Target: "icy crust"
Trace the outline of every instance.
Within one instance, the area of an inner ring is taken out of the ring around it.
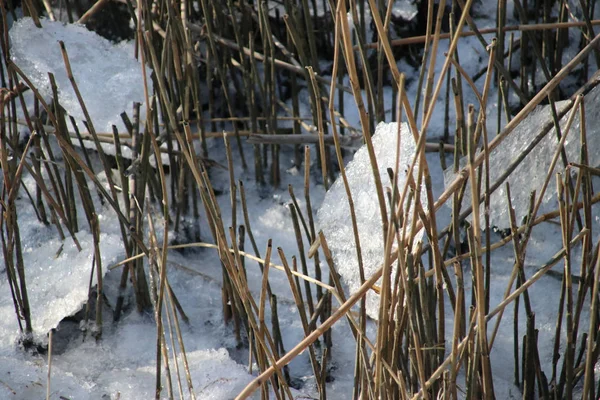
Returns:
[[[528,212],[530,193],[535,190],[537,196],[542,187],[559,142],[556,131],[553,127],[505,181],[510,184],[512,206],[515,210],[517,224],[520,224]],[[544,127],[552,123],[551,106],[537,106],[490,155],[490,181],[492,185],[501,176],[509,165],[525,150]],[[596,87],[584,97],[589,164],[596,167],[600,162],[600,109],[600,88]],[[509,221],[505,182],[490,197],[490,225],[501,228],[509,228]],[[579,162],[581,146],[580,137],[580,115],[578,110],[565,143],[565,151],[569,162]],[[564,170],[564,164],[559,158],[542,201],[538,216],[558,208],[555,174]],[[446,187],[455,179],[454,169],[449,168],[444,171]],[[560,121],[561,133],[565,134],[566,124],[570,111]],[[557,112],[566,109],[567,101],[555,103]],[[470,199],[470,184],[468,182],[464,198]],[[460,161],[461,168],[467,164],[463,157]],[[484,215],[485,209],[481,207],[481,219]]]
[[[366,280],[382,265],[384,254],[384,246],[381,217],[374,179],[367,148],[363,145],[355,154],[353,159],[345,169],[354,204],[359,234],[365,276]],[[353,294],[361,285],[356,248],[352,226],[349,205],[343,181],[340,176],[327,193],[320,209],[317,214],[318,223],[325,234],[339,272]],[[380,178],[384,187],[392,187],[387,172],[387,168],[395,168],[398,139],[398,123],[379,123],[372,139],[380,174]],[[400,136],[401,151],[398,169],[402,171],[399,175],[398,188],[404,187],[409,166],[413,160],[416,150],[416,145],[411,132],[406,124],[402,122]],[[369,291],[366,308],[367,314],[374,319],[378,318],[379,296]],[[427,200],[423,189],[421,200],[423,207],[427,207]],[[416,236],[416,240],[420,240],[423,234],[422,229]],[[414,171],[419,169],[417,164]]]
[[[64,241],[52,238],[55,234],[49,232],[49,228],[35,222],[24,230],[22,239],[27,291],[30,305],[32,325],[35,334],[44,335],[57,326],[66,317],[74,314],[79,311],[88,298],[88,290],[93,259],[93,240],[91,233],[82,231],[76,235],[82,247],[82,252],[78,251],[72,240],[68,238]],[[4,278],[0,283],[0,336],[2,340],[0,346],[11,346],[18,334],[18,326],[8,281]],[[122,249],[121,239],[119,235],[102,233],[100,237],[100,249],[102,257],[103,272],[106,272],[106,266],[115,261]],[[0,255],[0,262],[4,265],[3,256]],[[94,273],[93,285],[96,281]]]
[[[69,114],[73,116],[79,125],[81,131],[87,131],[82,123],[85,117],[67,75],[60,47],[58,41],[64,41],[74,77],[97,132],[112,132],[112,124],[116,125],[120,132],[126,131],[119,115],[124,111],[130,112],[133,102],[143,102],[144,98],[142,70],[140,64],[133,56],[133,43],[120,44],[116,45],[79,25],[42,20],[42,28],[36,28],[31,18],[23,18],[15,22],[9,33],[11,42],[11,59],[19,67],[46,99],[50,98],[52,94],[48,76],[49,72],[54,74],[59,92],[59,101]]]
[[[233,399],[252,379],[245,368],[231,359],[226,349],[219,349],[199,350],[186,353],[196,398],[210,400]],[[156,387],[156,368],[153,364],[135,369],[125,369],[109,370],[101,374],[98,378],[98,382],[113,398],[117,398],[139,400],[154,398]],[[183,387],[186,395],[189,388]]]
[[[46,398],[47,365],[24,359],[21,355],[11,355],[10,357],[0,356],[0,399],[41,399]],[[58,370],[53,367],[51,381],[51,399],[85,399],[94,398],[92,395],[91,385],[80,382],[70,373]]]
[[[91,380],[84,380],[65,369],[60,360],[52,366],[51,387],[52,398],[89,399],[114,399],[145,400],[155,397],[156,366],[150,364],[139,367],[123,368],[112,365],[107,352],[95,348],[85,354],[79,354],[87,356],[86,362],[93,362],[102,359],[106,364],[98,376]],[[208,400],[233,399],[252,379],[245,368],[231,359],[226,349],[197,350],[186,353],[194,388],[196,398]],[[20,355],[11,355],[10,357],[0,356],[0,395],[0,399],[45,399],[48,373],[46,364],[25,359]],[[184,385],[184,396],[188,393]],[[164,394],[160,399],[167,398]]]
[[[78,222],[80,229],[75,235],[81,247],[80,252],[65,228],[65,239],[61,240],[53,225],[47,226],[37,220],[34,209],[26,198],[19,198],[17,203],[18,221],[27,291],[30,308],[33,333],[38,339],[45,340],[46,335],[51,329],[56,328],[63,319],[78,312],[87,300],[90,282],[96,286],[96,273],[92,274],[94,247],[93,237],[89,230],[82,211],[78,211]],[[0,281],[0,355],[4,349],[12,349],[19,334],[19,326],[8,280],[6,276],[6,260],[0,251],[0,273],[3,277]],[[103,274],[107,272],[107,267],[121,257],[124,251],[118,223],[115,214],[98,207],[97,211],[101,229],[99,246],[100,250]],[[27,174],[23,179],[24,186],[31,192],[35,192],[35,180]]]

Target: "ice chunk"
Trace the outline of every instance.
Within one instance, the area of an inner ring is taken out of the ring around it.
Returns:
[[[347,166],[346,173],[354,203],[366,280],[379,268],[383,261],[384,251],[384,243],[382,231],[382,224],[375,184],[367,148],[363,146],[355,153],[354,158]],[[361,285],[356,249],[347,196],[342,179],[338,178],[327,193],[317,216],[319,225],[325,234],[339,272],[353,294]],[[372,139],[382,183],[386,187],[392,187],[387,172],[387,168],[395,168],[398,131],[398,123],[379,123]],[[402,123],[400,133],[401,148],[399,170],[403,171],[399,176],[399,189],[405,186],[408,167],[415,156],[416,144],[407,125]],[[367,296],[367,314],[373,318],[378,318],[379,297],[371,292]],[[427,207],[427,200],[423,189],[421,200],[423,207]],[[422,229],[416,236],[417,241],[422,237]]]
[[[409,0],[396,0],[392,6],[392,12],[393,16],[397,18],[401,18],[406,21],[410,21],[414,19],[418,13],[418,9],[416,4]]]
[[[552,127],[546,135],[505,181],[510,182],[512,203],[515,210],[518,225],[528,212],[530,192],[534,190],[538,196],[541,189],[559,142],[552,124],[552,116],[550,106],[539,106],[522,121],[518,126],[490,155],[490,180],[491,184],[497,181],[507,168],[530,144],[545,127]],[[600,127],[600,88],[596,87],[584,97],[589,160],[590,164],[596,167],[600,162]],[[509,228],[508,208],[506,196],[505,182],[490,196],[490,225],[502,228]],[[580,162],[580,115],[578,111],[565,143],[566,156],[569,162]],[[557,209],[556,186],[554,174],[565,169],[563,162],[559,159],[542,201],[538,215]],[[445,182],[447,186],[455,177],[454,171],[450,168],[445,171]],[[556,102],[556,108],[559,113],[567,107],[567,102]],[[561,119],[561,133],[564,134],[568,113]],[[470,182],[463,198],[470,199]],[[464,157],[461,161],[461,167],[467,165]],[[481,207],[481,219],[485,215]]]
[[[112,124],[116,125],[121,132],[126,131],[119,115],[124,111],[130,113],[133,102],[144,102],[142,67],[133,55],[133,43],[114,44],[81,26],[76,24],[64,24],[42,19],[42,28],[36,28],[31,18],[22,18],[14,24],[9,33],[11,42],[11,59],[31,80],[44,97],[50,98],[52,92],[49,83],[48,72],[53,73],[57,82],[60,103],[78,123],[82,131],[86,131],[82,122],[85,118],[68,78],[58,41],[64,41],[75,79],[97,132],[112,132]]]
[[[55,234],[52,229],[36,221],[33,212],[23,205],[20,217],[23,258],[32,323],[34,334],[43,336],[58,325],[65,317],[73,315],[80,310],[88,298],[88,291],[92,267],[94,248],[92,234],[81,229],[76,235],[83,249],[79,252],[71,239],[62,240],[54,238]],[[4,279],[0,283],[0,349],[10,347],[18,336],[18,325],[8,280]],[[100,234],[100,249],[104,274],[107,266],[123,253],[122,237],[111,227],[108,231]],[[5,265],[4,257],[0,254],[0,265]],[[93,285],[97,281],[93,273]],[[112,220],[102,226],[108,226]],[[102,213],[98,218],[103,219]]]

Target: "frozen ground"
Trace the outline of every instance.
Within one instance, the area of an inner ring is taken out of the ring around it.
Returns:
[[[148,399],[154,394],[156,326],[151,317],[131,312],[115,325],[107,319],[102,339],[98,344],[91,338],[84,339],[75,322],[64,321],[55,333],[56,340],[51,379],[52,398],[66,397],[72,399],[102,398],[111,399]],[[231,328],[223,324],[221,304],[221,266],[216,252],[208,249],[185,253],[170,252],[169,257],[169,280],[190,319],[190,325],[182,324],[184,341],[196,396],[203,399],[228,399],[233,397],[253,378],[245,366],[247,355],[243,349],[238,349]],[[27,198],[19,199],[19,217],[34,325],[38,339],[45,340],[46,333],[66,317],[76,313],[87,297],[92,259],[91,235],[84,229],[77,235],[84,248],[78,253],[69,238],[62,243],[54,229],[39,224]],[[15,399],[42,398],[46,393],[47,358],[43,356],[26,354],[16,346],[18,327],[9,290],[4,280],[0,285],[0,398]],[[269,238],[274,238],[274,247],[282,246],[288,256],[298,253],[288,207],[290,200],[287,189],[260,190],[254,186],[252,174],[236,166],[236,178],[246,182],[250,219],[259,249],[264,250]],[[547,275],[531,288],[539,337],[542,365],[550,365],[560,281]],[[332,382],[327,385],[330,398],[349,398],[352,388],[354,353],[354,342],[344,321],[333,327]],[[512,324],[505,321],[500,328],[492,354],[495,381],[498,398],[520,397],[520,392],[512,383]],[[142,101],[138,94],[123,93],[113,87],[107,94],[92,90],[83,94],[98,129],[108,129],[122,110],[129,109],[132,101]],[[273,270],[270,276],[272,286],[279,298],[280,318],[285,346],[288,350],[303,338],[302,330],[285,274]],[[529,277],[561,247],[559,228],[547,222],[535,229],[526,260],[526,273]],[[97,203],[100,214],[102,261],[106,267],[124,257],[115,214]],[[501,301],[514,263],[512,248],[508,246],[493,254],[492,307]],[[291,362],[291,373],[301,388],[293,393],[300,398],[316,395],[309,361],[305,354]],[[468,73],[476,73],[487,64],[487,56],[475,39],[469,38],[458,48]],[[23,53],[24,59],[43,59],[51,47],[56,50],[53,66],[33,63],[40,77],[62,63],[55,36],[47,37],[41,35],[38,53]],[[65,41],[80,37],[83,47],[67,46],[72,63],[77,63],[79,50],[86,56],[94,56],[94,37],[76,34],[78,28],[68,28],[62,33]],[[443,175],[437,155],[428,153],[427,158],[431,170],[435,197],[443,191]],[[222,193],[218,199],[223,210],[230,210],[226,171],[214,171],[212,178]],[[106,273],[105,280],[108,305],[114,304],[120,273],[118,268]],[[256,294],[260,288],[261,273],[256,263],[247,262],[250,286]],[[443,105],[440,100],[430,131],[432,137],[441,137],[443,124]],[[282,189],[291,184],[297,194],[302,193],[303,180],[290,170],[283,178]],[[325,194],[322,185],[313,184],[310,190],[314,208],[321,204]],[[93,101],[108,98],[124,101],[114,113]],[[71,114],[81,119],[78,103],[64,98],[63,104]],[[449,209],[441,209],[437,223],[443,228],[449,221]],[[77,68],[76,79],[80,85],[87,81],[90,71]],[[490,103],[487,110],[490,127],[495,125],[495,105]],[[356,111],[348,110],[345,116],[354,126],[358,126]],[[291,154],[284,150],[282,158],[285,169],[291,167]],[[223,154],[221,142],[212,144],[211,154]],[[402,70],[414,78],[416,71],[401,61]],[[414,98],[416,84],[412,79],[407,88],[410,98]],[[526,320],[521,312],[519,327],[522,337]],[[35,183],[27,175],[23,180],[31,190]],[[224,225],[228,226],[231,214],[224,211]],[[476,102],[474,95],[466,93],[468,101]],[[448,332],[452,329],[451,318],[447,318]],[[386,95],[386,104],[391,104],[389,91]],[[298,196],[302,209],[305,202]],[[13,46],[18,46],[18,40],[13,39]],[[206,238],[208,229],[202,226]],[[310,110],[305,102],[302,109]],[[349,97],[345,104],[353,104]],[[224,157],[215,161],[224,163]]]

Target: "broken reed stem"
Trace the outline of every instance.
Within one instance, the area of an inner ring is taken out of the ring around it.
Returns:
[[[561,397],[564,389],[566,398],[572,398],[573,369],[575,345],[573,335],[573,296],[571,276],[571,249],[569,244],[569,240],[571,233],[568,228],[570,224],[567,208],[569,207],[568,194],[565,186],[567,183],[568,175],[563,179],[563,174],[557,172],[556,178],[560,215],[561,233],[564,251],[563,257],[564,261],[564,275],[562,284],[564,285],[564,298],[560,300],[565,302],[566,316],[565,326],[566,330],[566,340],[563,363],[563,369],[557,386],[557,391]]]
[[[233,160],[231,152],[229,137],[228,135],[224,133],[223,138],[225,146],[229,177],[230,189],[230,195],[231,217],[231,225],[234,229],[237,229],[237,204],[236,187],[235,182]]]
[[[268,277],[270,261],[271,254],[272,248],[272,243],[271,239],[268,240],[264,266],[262,272],[263,275],[262,280],[260,296],[259,307],[259,322],[260,326],[261,334],[264,338],[264,330],[266,329],[264,316],[265,312],[266,296],[271,293],[268,289]]]
[[[178,361],[177,360],[178,357],[174,331],[170,313],[171,312],[167,312],[166,314],[168,330],[170,340],[172,360],[172,364],[175,368],[175,372],[177,379],[176,384],[177,382],[177,387],[180,397],[183,397],[183,391],[181,383],[181,375]],[[162,346],[166,348],[166,337],[165,340],[165,346]],[[165,337],[166,335],[166,328],[165,330]]]
[[[157,260],[160,267],[160,285],[156,308],[157,339],[158,341],[157,346],[166,349],[166,343],[164,343],[164,337],[162,315],[162,310],[167,282],[166,268],[167,262],[168,233],[169,229],[169,216],[168,195],[162,162],[158,145],[156,139],[150,131],[145,133],[150,136],[156,157],[161,185],[163,204],[163,239],[162,248],[158,254]],[[157,359],[157,375],[161,367],[160,358]],[[160,392],[157,385],[156,399],[160,399]],[[152,217],[147,219],[151,224]],[[167,363],[167,358],[164,359],[165,363]],[[157,350],[157,357],[159,353]]]
[[[97,0],[92,7],[87,10],[84,14],[77,22],[78,24],[85,25],[90,18],[91,18],[102,9],[107,2],[109,0]]]
[[[278,248],[278,252],[286,273],[290,287],[294,297],[303,328],[305,336],[309,335],[310,331],[303,298],[298,284],[297,277],[294,279],[282,248]],[[316,381],[320,382],[320,366],[317,360],[314,346],[309,345],[309,355]],[[295,259],[293,256],[292,260],[294,265],[294,271],[296,270],[295,263]],[[313,313],[311,310],[311,316]]]
[[[584,383],[582,397],[585,399],[594,397],[594,378],[595,374],[593,370],[594,358],[594,340],[591,339],[595,337],[597,326],[598,297],[600,281],[600,257],[599,244],[596,245],[596,260],[594,264],[594,278],[592,290],[590,317],[590,322],[588,335],[587,348],[585,363]]]
[[[172,396],[172,388],[169,364],[168,361],[168,352],[166,347],[163,324],[162,313],[164,295],[166,280],[166,265],[162,265],[160,251],[158,248],[158,242],[153,219],[148,207],[146,211],[148,219],[148,224],[150,235],[150,244],[149,248],[151,255],[149,258],[150,270],[150,277],[152,289],[152,296],[153,304],[155,308],[156,338],[155,399],[159,399],[163,388],[161,383],[162,377],[163,361],[166,374],[168,395]],[[155,266],[161,276],[156,283]],[[158,282],[158,294],[155,287]]]
[[[329,285],[297,271],[290,272],[295,276],[308,282],[319,286],[326,290],[333,292],[336,292],[333,286]],[[168,250],[173,250],[197,247],[219,249],[218,245],[210,243],[204,243],[201,242],[197,243],[192,243],[166,246]],[[135,260],[140,259],[146,256],[144,252],[126,259],[114,264],[107,268],[108,270],[112,270]],[[259,263],[261,267],[265,264],[265,260],[261,258],[239,250],[239,255],[253,260]],[[276,264],[270,263],[270,267],[285,272],[285,267]],[[229,252],[233,252],[233,249],[229,249]]]
[[[346,6],[344,2],[339,2],[336,14],[341,23],[341,38],[343,46],[343,53],[346,64],[346,70],[348,71],[353,93],[358,110],[364,138],[369,157],[372,172],[374,179],[376,191],[382,223],[382,233],[385,241],[385,235],[387,232],[387,209],[380,176],[379,167],[377,163],[371,136],[369,120],[364,105],[357,72],[357,66],[351,44],[352,41],[350,29],[348,25]],[[376,22],[381,24],[380,15],[376,11],[373,15]],[[372,10],[377,8],[371,4]]]
[[[429,108],[432,98],[431,99],[432,92],[431,92],[434,79],[435,69],[435,64],[437,61],[437,51],[439,43],[442,21],[446,2],[445,0],[441,0],[438,6],[438,10],[435,23],[435,30],[433,34],[432,45],[430,51],[432,55],[429,60],[429,67],[427,70],[427,77],[425,89],[425,96],[423,104],[423,109],[425,113]],[[429,36],[427,43],[431,40],[430,29],[434,3],[428,3],[428,22],[427,33]],[[425,64],[427,54],[425,51],[424,56],[423,64]],[[424,67],[421,71],[425,71]]]

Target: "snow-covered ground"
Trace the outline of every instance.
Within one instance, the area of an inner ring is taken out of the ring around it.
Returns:
[[[18,199],[18,212],[34,329],[38,340],[47,341],[46,333],[55,328],[50,385],[51,398],[147,399],[154,397],[156,360],[156,325],[152,316],[130,312],[116,325],[106,318],[102,339],[85,338],[76,323],[67,318],[78,312],[87,299],[93,255],[92,235],[84,228],[76,235],[83,249],[79,253],[71,239],[60,240],[55,228],[39,223],[27,196]],[[78,121],[84,118],[66,77],[57,40],[65,40],[75,75],[97,130],[110,131],[110,124],[120,123],[119,112],[131,108],[132,101],[143,101],[142,68],[135,62],[127,45],[112,46],[77,27],[64,27],[44,21],[45,31],[34,29],[28,19],[18,23],[11,37],[15,62],[36,80],[36,87],[43,89],[46,72],[55,72],[61,91],[61,103]],[[181,324],[184,344],[196,398],[202,399],[227,399],[235,397],[253,378],[247,367],[248,351],[238,347],[231,327],[223,323],[221,297],[222,268],[217,252],[211,248],[182,253],[173,251],[168,254],[169,282],[190,320],[190,324]],[[274,239],[273,248],[282,247],[288,257],[298,252],[288,206],[291,200],[287,190],[288,183],[294,188],[301,208],[305,207],[303,196],[303,179],[292,166],[292,150],[283,148],[282,159],[284,174],[281,189],[255,187],[253,174],[235,165],[235,177],[245,183],[252,229],[260,250],[264,251],[269,239]],[[6,279],[0,281],[0,398],[15,399],[43,398],[47,393],[48,357],[23,352],[16,344],[19,331],[10,289]],[[543,366],[551,365],[553,342],[561,283],[559,279],[545,276],[529,289],[535,314],[541,362]],[[341,321],[333,327],[332,381],[327,387],[329,398],[351,398],[355,342],[345,321]],[[513,385],[513,326],[506,315],[498,333],[491,357],[497,398],[521,398],[519,389]],[[285,273],[273,270],[268,278],[279,301],[279,316],[285,349],[289,350],[303,338],[303,331]],[[525,263],[526,276],[531,276],[562,247],[560,228],[552,223],[545,223],[534,228]],[[107,267],[125,258],[117,217],[109,206],[96,204],[100,219],[102,264]],[[502,301],[514,264],[513,248],[509,245],[493,252],[491,309]],[[318,397],[308,356],[303,354],[290,363],[290,372],[300,388],[292,393],[299,398]],[[471,36],[462,40],[458,49],[462,64],[471,76],[486,67],[488,56],[477,39]],[[227,172],[215,168],[211,177],[220,193],[218,200],[223,211],[224,227],[231,221]],[[427,154],[435,197],[444,191],[444,177],[437,154]],[[104,284],[108,306],[114,305],[121,272],[119,267],[106,272]],[[444,100],[439,99],[429,131],[432,138],[442,137],[444,122]],[[262,275],[257,264],[248,260],[246,264],[250,288],[256,296],[260,291]],[[412,100],[415,96],[417,71],[401,60],[398,67],[409,76],[407,91]],[[139,92],[125,94],[122,89],[136,86],[111,80],[116,65],[126,81],[140,80]],[[312,182],[311,191],[312,207],[317,208],[326,196],[323,186]],[[373,235],[379,237],[378,217],[369,206],[357,203],[358,211],[371,213]],[[216,161],[226,165],[222,142],[217,140],[209,145]],[[497,104],[491,101],[487,108],[489,131],[495,132]],[[348,106],[353,101],[347,93],[345,117],[351,125],[358,126],[358,114]],[[28,33],[38,32],[34,51],[19,50],[20,39],[29,44]],[[450,221],[450,210],[442,207],[437,217],[438,225],[443,229]],[[31,192],[36,185],[32,177],[25,175],[23,181]],[[521,338],[526,325],[525,314],[521,311],[519,325]],[[476,103],[476,96],[469,90],[465,90],[466,102]],[[357,155],[364,171],[369,171],[368,158]],[[345,230],[349,231],[349,218],[334,217],[336,223],[345,222]],[[481,17],[481,27],[493,26],[494,20]],[[345,282],[351,290],[357,285],[355,276]],[[202,216],[200,224],[206,239],[209,231]],[[305,115],[311,111],[307,100],[300,105]],[[447,332],[452,332],[452,315],[447,315]],[[439,52],[447,51],[448,41],[441,41]],[[395,150],[394,140],[379,145]],[[187,398],[188,388],[173,390]],[[435,69],[439,75],[442,62],[441,54]],[[548,193],[555,193],[555,183],[551,182]],[[386,105],[391,104],[389,89],[386,93]],[[374,333],[375,323],[369,322],[369,332]],[[272,263],[281,264],[274,251]],[[470,293],[470,282],[466,282],[465,293]],[[345,199],[338,195],[333,202],[341,202]],[[183,375],[182,361],[180,357],[177,362]],[[80,227],[88,226],[82,216]],[[238,206],[238,222],[243,217]],[[89,83],[91,87],[84,92],[83,86]],[[367,190],[358,184],[356,191]],[[505,314],[512,314],[512,304]],[[104,71],[99,65],[111,66]],[[476,84],[481,91],[481,78]],[[535,118],[530,124],[540,124]],[[588,329],[583,324],[580,333]],[[495,322],[492,318],[490,332]]]

